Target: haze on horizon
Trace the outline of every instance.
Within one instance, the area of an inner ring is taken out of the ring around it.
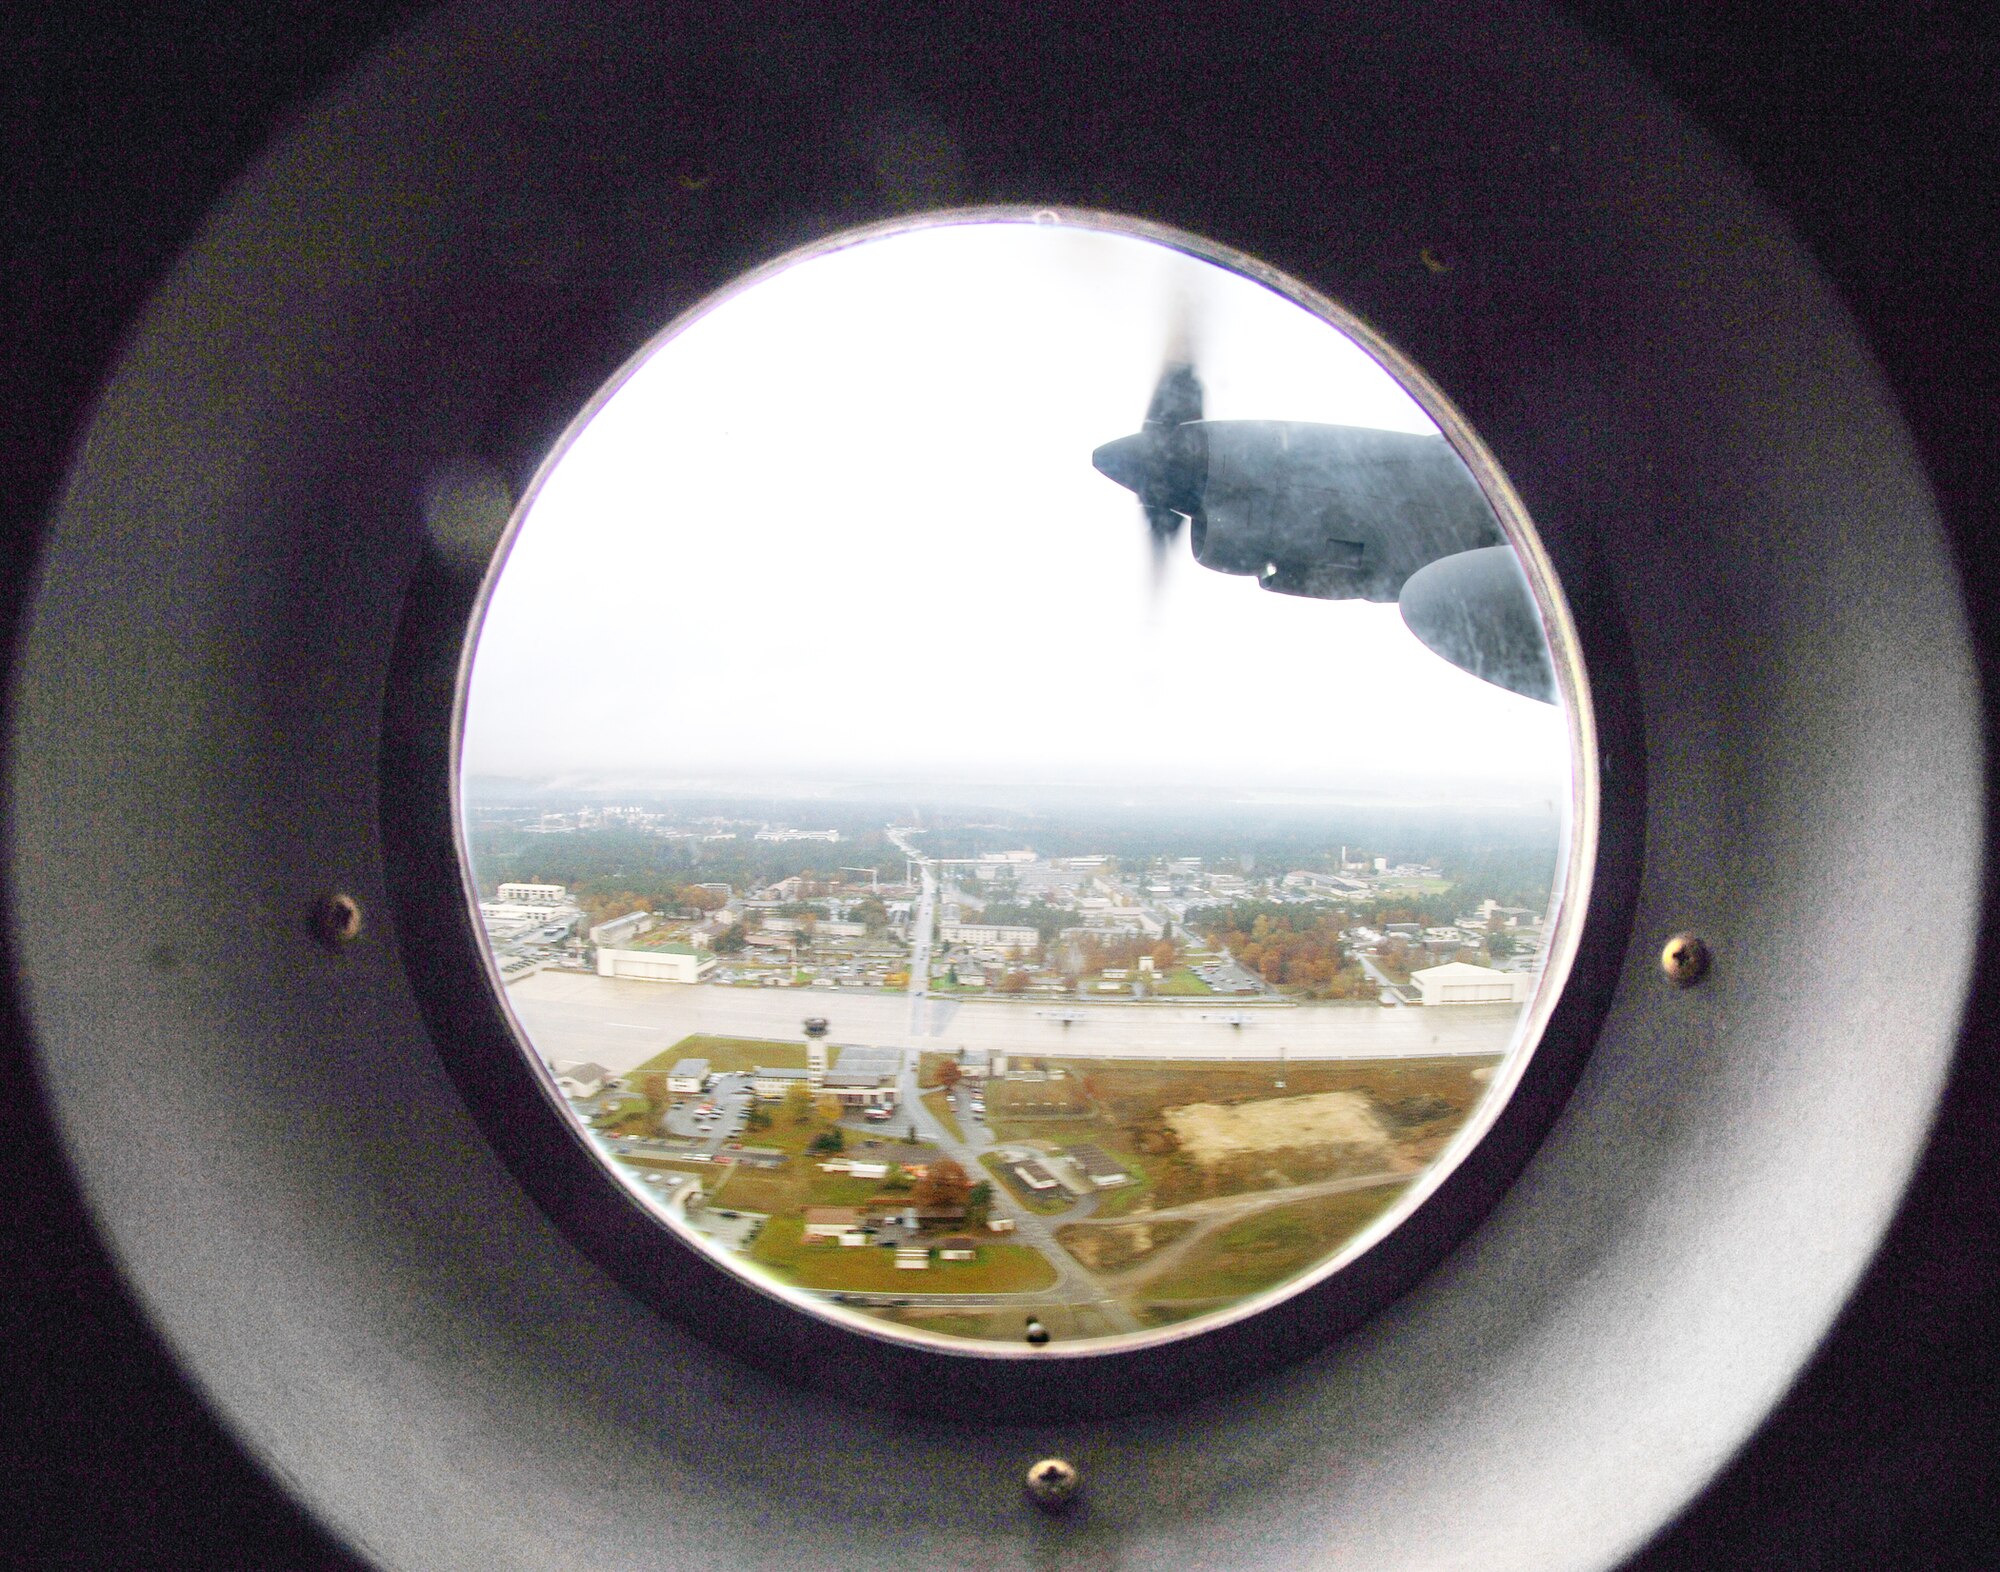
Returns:
[[[1373,360],[1333,327],[1255,282],[1145,241],[1059,226],[985,224],[920,229],[816,257],[731,296],[655,348],[580,431],[534,495],[488,603],[468,698],[462,766],[467,775],[616,786],[884,782],[1383,795],[1420,791],[1526,803],[1568,800],[1569,741],[1562,711],[1491,687],[1431,654],[1404,629],[1397,607],[1286,598],[1195,566],[1182,534],[1157,581],[1134,498],[1091,468],[1092,449],[1140,426],[1180,298],[1194,302],[1209,418],[1271,417],[1433,431],[1429,418]]]

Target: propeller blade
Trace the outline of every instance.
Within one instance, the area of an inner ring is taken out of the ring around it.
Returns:
[[[1186,361],[1170,360],[1162,368],[1149,401],[1143,428],[1150,432],[1163,432],[1176,426],[1203,418],[1204,389],[1194,365]]]
[[[1195,366],[1193,311],[1185,294],[1176,301],[1165,355],[1139,431],[1100,446],[1092,455],[1093,464],[1104,476],[1134,493],[1149,532],[1156,589],[1163,580],[1168,552],[1186,519],[1200,509],[1208,456],[1205,437],[1197,423],[1203,419],[1204,389]]]
[[[1541,617],[1513,548],[1503,544],[1446,555],[1421,568],[1404,583],[1400,597],[1401,614],[1410,631],[1437,655],[1477,677],[1527,697],[1553,704],[1556,688]]]

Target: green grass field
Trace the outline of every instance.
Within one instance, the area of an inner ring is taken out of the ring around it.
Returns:
[[[1239,1298],[1280,1284],[1321,1261],[1388,1209],[1407,1187],[1399,1182],[1274,1207],[1233,1224],[1194,1248],[1178,1268],[1148,1286],[1146,1298],[1164,1302]]]
[[[1056,1281],[1055,1268],[1037,1252],[1028,1246],[980,1243],[974,1262],[946,1262],[934,1259],[924,1271],[897,1269],[893,1251],[873,1244],[854,1248],[803,1241],[803,1219],[772,1217],[752,1247],[750,1257],[804,1288],[906,1294],[1010,1293],[1039,1291]]]
[[[949,1095],[941,1089],[922,1095],[923,1104],[941,1124],[953,1139],[961,1142],[965,1139],[963,1131],[951,1107]]]
[[[639,1085],[642,1076],[667,1073],[675,1063],[687,1058],[707,1058],[712,1071],[719,1073],[746,1071],[761,1067],[782,1068],[804,1068],[807,1063],[804,1042],[691,1034],[629,1072],[626,1078],[629,1084]]]
[[[1153,991],[1158,995],[1167,997],[1209,995],[1215,990],[1187,967],[1179,967],[1168,972],[1153,985]]]
[[[857,1206],[886,1193],[897,1198],[908,1192],[886,1192],[882,1180],[823,1173],[805,1161],[795,1160],[779,1171],[733,1166],[712,1167],[711,1200],[714,1205],[796,1219],[806,1206]]]

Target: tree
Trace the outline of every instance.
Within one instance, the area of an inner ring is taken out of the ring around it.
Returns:
[[[820,1118],[830,1124],[838,1123],[844,1110],[839,1098],[831,1093],[822,1093],[815,1101],[815,1110]]]
[[[966,1197],[967,1221],[974,1226],[984,1225],[990,1212],[993,1195],[993,1186],[989,1181],[981,1180],[970,1187]]]
[[[809,1144],[808,1150],[815,1153],[834,1154],[843,1150],[845,1143],[844,1132],[837,1126],[820,1133]]]
[[[998,985],[998,990],[1003,993],[1016,994],[1026,991],[1030,978],[1026,972],[1018,970],[1011,970],[1005,974]]]
[[[661,1074],[648,1074],[640,1081],[640,1088],[649,1105],[650,1122],[656,1131],[664,1133],[666,1116],[672,1100],[667,1077]]]
[[[795,1124],[805,1124],[811,1119],[813,1111],[813,1100],[810,1088],[802,1082],[792,1084],[787,1090],[784,1101],[786,1110]]]
[[[768,1128],[772,1125],[772,1115],[760,1102],[753,1102],[746,1115],[746,1127],[757,1132]]]
[[[956,1061],[947,1059],[940,1064],[937,1072],[939,1084],[948,1091],[956,1087],[963,1075]]]
[[[917,1185],[913,1198],[919,1206],[929,1208],[953,1208],[967,1206],[972,1184],[963,1167],[950,1158],[941,1157],[929,1164],[924,1178]]]

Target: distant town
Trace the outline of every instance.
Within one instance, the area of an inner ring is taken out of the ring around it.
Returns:
[[[1312,826],[1106,828],[1104,849],[1088,849],[1093,816],[909,814],[869,823],[858,806],[817,822],[684,805],[474,805],[467,822],[482,918],[510,1004],[562,1097],[636,1194],[719,1255],[810,1296],[922,1331],[989,1340],[1096,1337],[1184,1321],[1279,1285],[1320,1263],[1381,1218],[1472,1117],[1514,1039],[1545,962],[1553,856],[1545,840],[1501,851],[1477,844],[1428,859],[1403,847],[1312,842]]]

